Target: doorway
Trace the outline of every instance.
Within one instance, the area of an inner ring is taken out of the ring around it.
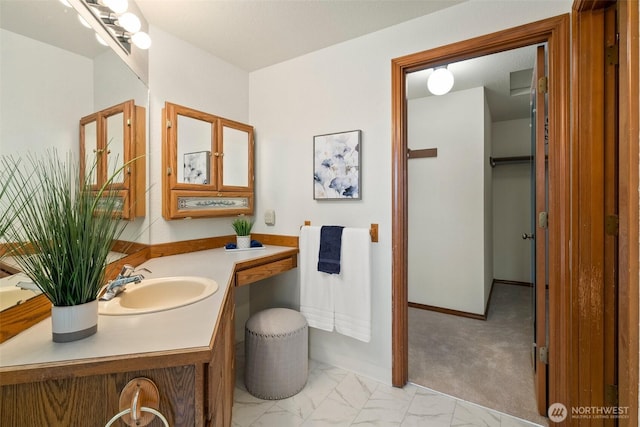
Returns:
[[[523,26],[393,60],[392,68],[393,104],[393,204],[393,321],[392,336],[393,363],[392,378],[394,386],[402,386],[408,381],[408,314],[407,265],[408,251],[407,178],[406,79],[407,73],[431,67],[437,67],[453,62],[531,45],[547,43],[549,51],[549,138],[559,143],[550,148],[549,157],[550,200],[554,201],[548,215],[557,218],[568,218],[568,203],[559,203],[568,200],[568,155],[568,87],[552,83],[569,81],[568,51],[569,15],[563,15]],[[557,260],[550,266],[549,285],[550,330],[549,345],[559,350],[551,355],[548,366],[551,380],[549,384],[550,401],[562,402],[566,400],[562,394],[566,377],[563,360],[566,355],[561,336],[567,336],[566,323],[560,321],[564,313],[562,303],[568,301],[567,289],[557,285],[568,270],[568,248],[560,243],[568,241],[568,227],[561,221],[555,221],[549,224],[549,245],[550,259]]]
[[[432,69],[407,73],[408,221],[411,232],[408,238],[408,308],[409,381],[531,421],[546,424],[546,420],[538,415],[533,369],[545,370],[545,366],[537,366],[534,334],[535,304],[534,253],[539,242],[542,295],[540,347],[546,347],[545,318],[545,228],[538,229],[532,210],[546,211],[545,134],[545,93],[536,82],[545,78],[545,45],[532,45],[450,63],[446,67],[455,77],[454,91],[437,97],[426,89]],[[546,375],[542,372],[539,390],[546,392]],[[540,167],[538,190],[543,190],[536,196],[536,167]],[[542,410],[546,412],[546,398],[541,396]],[[534,163],[538,155],[543,161]]]

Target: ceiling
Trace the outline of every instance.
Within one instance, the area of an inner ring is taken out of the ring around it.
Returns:
[[[218,57],[247,71],[253,71],[271,65],[418,17],[460,3],[464,0],[156,0],[135,0],[148,22]]]
[[[281,62],[457,4],[464,0],[194,0],[135,0],[149,23],[212,54],[248,72]],[[93,38],[90,30],[80,26],[73,10],[65,7],[57,0],[0,0],[0,27],[92,58],[106,49]],[[484,85],[494,121],[528,117],[528,96],[509,96],[509,72],[533,67],[534,48],[525,48],[461,62],[449,65],[456,78],[455,91]],[[407,77],[407,98],[430,96],[426,89],[426,78],[429,71],[420,71]]]

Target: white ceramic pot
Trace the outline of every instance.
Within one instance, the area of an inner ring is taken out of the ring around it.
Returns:
[[[61,343],[74,341],[82,339],[94,334],[97,332],[98,314],[98,301],[97,299],[87,303],[73,306],[53,306],[51,311],[52,331],[53,341]]]
[[[242,249],[249,248],[250,246],[251,237],[249,236],[236,236],[236,241],[237,239],[236,245],[238,249]]]

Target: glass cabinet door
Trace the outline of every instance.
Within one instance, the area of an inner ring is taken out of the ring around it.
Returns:
[[[125,172],[127,171],[122,168],[125,163],[129,161],[126,151],[128,144],[125,138],[125,130],[127,127],[124,111],[120,111],[104,117],[106,135],[105,136],[106,145],[103,149],[103,153],[106,157],[107,176],[109,177],[118,171],[112,182],[112,186],[122,186],[125,182]]]
[[[102,168],[98,161],[98,120],[96,114],[83,118],[80,123],[80,159],[82,170],[87,181],[92,187],[98,186],[98,179],[101,173]]]
[[[221,120],[220,155],[221,168],[220,177],[220,188],[224,190],[243,190],[252,188],[253,178],[253,131],[252,127],[239,123],[226,120]]]

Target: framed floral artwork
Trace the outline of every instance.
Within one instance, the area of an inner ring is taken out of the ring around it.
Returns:
[[[360,172],[361,136],[361,129],[343,132],[314,136],[314,200],[357,200],[361,199],[361,176]]]

